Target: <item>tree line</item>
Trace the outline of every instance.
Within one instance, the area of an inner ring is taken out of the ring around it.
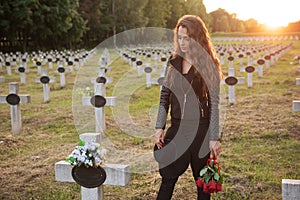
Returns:
[[[237,19],[236,14],[229,14],[225,9],[219,9],[210,13],[207,12],[202,0],[60,0],[56,1],[42,0],[0,0],[0,51],[17,51],[40,50],[59,49],[90,48],[94,47],[102,41],[113,35],[130,29],[144,27],[161,27],[173,29],[179,17],[185,14],[191,14],[200,16],[206,24],[210,32],[255,32],[263,30],[261,26],[256,20],[252,19],[245,21]],[[295,26],[297,29],[299,26],[294,25],[290,27],[289,31],[293,31]]]

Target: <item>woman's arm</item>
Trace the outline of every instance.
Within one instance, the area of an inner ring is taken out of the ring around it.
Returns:
[[[169,99],[171,91],[166,86],[162,86],[162,89],[160,95],[160,101],[157,118],[156,124],[155,128],[158,129],[165,129],[167,117],[168,112],[169,108]]]

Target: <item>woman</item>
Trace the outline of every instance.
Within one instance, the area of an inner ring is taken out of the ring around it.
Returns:
[[[200,171],[205,165],[207,160],[210,156],[216,159],[219,155],[220,151],[219,132],[219,109],[218,111],[220,82],[222,74],[219,62],[215,55],[208,32],[202,20],[198,16],[186,15],[179,19],[174,31],[174,52],[169,61],[165,79],[161,92],[160,99],[160,103],[156,125],[155,143],[156,143],[154,155],[159,164],[159,171],[162,178],[162,182],[156,199],[163,200],[171,199],[174,188],[179,176],[184,173],[190,164],[193,172],[194,179],[197,180]],[[210,195],[205,193],[197,186],[198,199],[210,199]],[[164,135],[169,107],[170,105],[171,125]]]

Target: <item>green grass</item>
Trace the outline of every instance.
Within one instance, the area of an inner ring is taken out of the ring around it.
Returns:
[[[249,88],[245,85],[236,85],[236,103],[232,105],[226,105],[226,119],[223,131],[222,146],[222,154],[219,160],[221,170],[225,177],[224,191],[213,195],[213,199],[281,199],[281,179],[300,179],[300,139],[299,135],[300,127],[300,113],[292,113],[292,100],[299,99],[300,89],[295,83],[295,78],[300,76],[298,71],[299,65],[293,61],[293,57],[299,54],[300,42],[295,42],[294,47],[280,58],[278,62],[269,69],[264,71],[264,76],[260,78],[254,73],[253,80],[253,88]],[[72,110],[72,95],[76,72],[66,74],[67,85],[62,89],[59,84],[59,75],[51,72],[49,76],[56,76],[58,82],[51,84],[51,100],[47,103],[43,103],[42,85],[35,82],[36,70],[30,62],[31,73],[26,75],[27,83],[20,86],[20,94],[31,94],[31,103],[21,105],[23,128],[23,132],[19,135],[13,135],[11,131],[9,106],[5,104],[0,104],[0,142],[0,167],[1,171],[0,180],[0,199],[56,199],[60,200],[75,199],[80,199],[80,187],[74,183],[62,183],[54,181],[54,163],[65,158],[74,148],[78,140],[78,135],[74,121],[74,116]],[[113,77],[113,83],[107,85],[107,96],[129,97],[129,113],[137,126],[148,126],[150,131],[154,130],[152,122],[159,99],[159,86],[146,87],[144,77],[139,79],[136,72],[127,64],[111,52],[113,58],[112,71],[106,75]],[[160,183],[160,177],[157,171],[139,174],[132,173],[130,184],[124,187],[110,186],[104,186],[105,195],[106,199],[155,199]],[[107,127],[106,135],[120,149],[136,151],[145,150],[151,151],[153,144],[152,137],[132,136],[123,131],[114,120],[113,108],[105,108]],[[174,199],[196,199],[196,188],[189,170],[180,177],[174,192]],[[19,76],[15,73],[9,78],[4,72],[0,72],[0,76],[5,76],[7,83],[0,83],[0,94],[8,94],[8,81],[19,81]],[[89,73],[93,68],[88,62],[85,67],[87,71],[82,73],[82,80],[89,80]],[[245,73],[239,73],[239,61],[234,61],[237,77],[246,77]],[[225,74],[229,66],[225,64],[222,68]],[[90,63],[97,62],[97,58],[91,58]],[[144,167],[144,162],[134,168]],[[130,90],[130,94],[123,93]]]

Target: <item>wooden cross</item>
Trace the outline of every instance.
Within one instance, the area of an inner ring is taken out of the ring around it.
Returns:
[[[20,103],[30,103],[30,97],[28,94],[22,95],[18,95],[19,90],[19,86],[17,82],[10,82],[9,85],[9,95],[5,96],[0,96],[0,103],[6,103],[10,104],[10,110],[11,120],[12,130],[13,134],[20,134],[22,129],[21,112],[20,107]]]

